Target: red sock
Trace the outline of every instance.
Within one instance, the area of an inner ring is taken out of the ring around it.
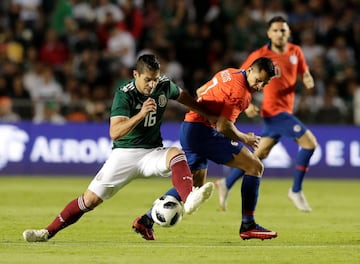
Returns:
[[[74,223],[85,213],[89,211],[90,211],[90,209],[86,207],[84,203],[83,196],[81,196],[76,199],[68,203],[66,206],[54,220],[46,229],[49,231],[49,238],[53,237],[58,232],[64,228]]]
[[[185,156],[185,154],[179,154],[172,158],[170,162],[170,165],[172,173],[172,181],[173,185],[176,189],[180,196],[183,202],[185,202],[187,197],[192,190],[193,184],[193,178]]]

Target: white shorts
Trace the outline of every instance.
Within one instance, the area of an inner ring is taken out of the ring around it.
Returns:
[[[136,178],[144,177],[157,176],[168,177],[171,175],[171,171],[167,168],[166,157],[169,148],[161,148],[149,149],[135,148],[137,149],[117,148],[112,150],[107,160],[87,188],[96,194],[103,200],[108,199],[115,195],[120,189],[131,181]]]

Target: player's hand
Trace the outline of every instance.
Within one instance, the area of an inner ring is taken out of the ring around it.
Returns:
[[[250,132],[246,134],[246,141],[244,143],[250,147],[254,149],[256,149],[258,147],[260,140],[261,137],[256,135],[252,132]]]
[[[149,98],[143,103],[140,113],[144,117],[150,112],[156,111],[157,106],[155,100],[153,98]]]
[[[259,109],[256,105],[252,104],[250,104],[248,108],[245,111],[245,112],[247,116],[247,117],[252,118],[257,117],[255,116],[259,115]]]

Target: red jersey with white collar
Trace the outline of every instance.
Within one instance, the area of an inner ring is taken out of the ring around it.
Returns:
[[[260,57],[267,57],[271,59],[275,65],[276,75],[263,89],[264,97],[261,109],[261,116],[266,117],[271,117],[283,112],[293,113],[293,107],[295,96],[295,86],[298,74],[302,74],[309,69],[300,46],[288,42],[285,53],[276,53],[269,48],[269,45],[265,45],[259,49],[251,53],[244,63],[242,64],[241,68],[244,69],[248,68],[254,60]]]
[[[228,68],[215,74],[213,78],[205,84],[206,89],[199,95],[198,102],[203,105],[206,110],[213,115],[225,117],[234,123],[241,112],[245,110],[249,105],[252,98],[252,94],[249,90],[249,87],[246,78],[246,72],[242,70],[233,68]],[[193,111],[189,111],[185,116],[185,121],[190,122],[200,122],[210,126],[210,124],[205,118]]]

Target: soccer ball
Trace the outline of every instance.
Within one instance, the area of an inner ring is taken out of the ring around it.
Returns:
[[[172,196],[166,195],[159,198],[154,202],[151,214],[154,221],[154,222],[163,227],[171,227],[175,225],[181,221],[182,220],[183,212],[183,207],[181,203],[174,197]]]

